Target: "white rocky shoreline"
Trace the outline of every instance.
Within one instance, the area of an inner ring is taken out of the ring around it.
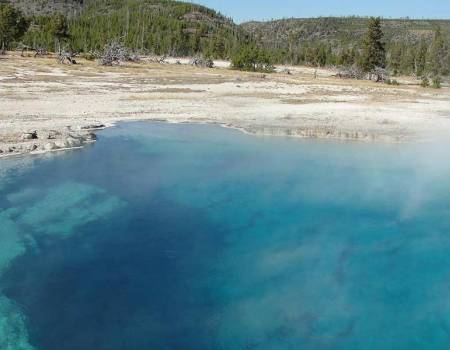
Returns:
[[[20,139],[16,143],[4,144],[0,150],[0,159],[8,157],[26,155],[35,155],[50,152],[72,150],[82,148],[97,141],[97,137],[96,132],[115,125],[115,122],[107,125],[103,124],[95,124],[74,128],[69,126],[64,130],[38,130],[25,132],[21,134]],[[408,136],[403,134],[395,135],[390,135],[371,133],[360,131],[339,131],[328,129],[285,128],[281,127],[254,126],[244,127],[223,123],[202,123],[203,124],[210,124],[232,129],[254,136],[283,137],[296,138],[327,139],[337,141],[399,143],[424,141],[410,135]],[[200,122],[176,122],[160,119],[148,119],[147,122],[158,122],[200,124]],[[140,118],[138,121],[145,121]]]
[[[148,119],[126,119],[127,122],[137,121],[158,122],[170,123],[207,124],[215,125],[236,130],[246,134],[256,136],[302,138],[329,140],[347,142],[371,142],[394,143],[423,142],[429,140],[404,130],[391,134],[387,134],[382,131],[378,132],[347,130],[341,130],[334,128],[322,128],[318,127],[314,128],[273,126],[243,126],[226,123],[222,123],[211,121],[176,121],[165,119],[160,119],[150,118]],[[113,126],[122,121],[112,123],[100,123],[80,125],[75,127],[67,126],[62,130],[48,130],[44,129],[24,132],[16,142],[0,145],[0,159],[13,156],[42,154],[49,152],[72,150],[82,148],[97,141],[97,137],[96,132]]]
[[[289,67],[290,74],[280,72],[268,75],[232,71],[227,68],[202,69],[184,65],[144,63],[115,67],[100,68],[94,63],[82,60],[75,66],[61,65],[50,59],[37,59],[11,54],[0,58],[0,158],[24,154],[37,154],[79,148],[96,141],[95,131],[121,122],[140,121],[213,124],[236,129],[251,135],[326,139],[344,141],[399,143],[447,138],[450,134],[450,87],[437,90],[420,88],[419,83],[410,77],[399,78],[401,86],[390,86],[364,81],[337,79],[331,70],[317,70],[306,67]]]
[[[94,131],[100,130],[105,128],[105,125],[101,124],[90,125],[79,128],[79,130],[74,130],[70,127],[67,127],[66,130],[36,130],[29,132],[25,132],[20,135],[20,141],[3,145],[0,149],[0,158],[29,154],[40,154],[48,152],[60,151],[81,148],[86,145],[96,141],[97,137]]]

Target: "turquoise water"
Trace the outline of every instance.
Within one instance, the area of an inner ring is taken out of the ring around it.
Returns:
[[[1,162],[0,199],[0,350],[244,349],[337,349],[449,349],[450,343],[450,176],[449,147],[442,145],[387,145],[253,137],[214,126],[129,123],[101,132],[97,144],[79,151]]]

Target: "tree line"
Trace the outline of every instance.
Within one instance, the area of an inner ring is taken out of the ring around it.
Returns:
[[[27,18],[10,4],[0,4],[0,45],[3,50],[11,48],[14,43],[20,41],[29,46],[40,46],[50,50],[59,51],[63,45],[75,51],[86,52],[100,49],[113,40],[120,38],[124,46],[139,52],[161,55],[192,56],[200,55],[205,57],[231,59],[234,68],[243,70],[268,72],[273,70],[273,65],[279,63],[287,63],[295,65],[308,65],[316,67],[354,67],[369,75],[377,71],[386,70],[392,75],[406,74],[422,77],[424,86],[450,73],[450,44],[439,28],[435,29],[432,40],[423,39],[417,43],[386,42],[379,17],[370,19],[365,37],[360,44],[311,42],[300,45],[291,45],[286,49],[274,49],[266,48],[257,40],[232,23],[232,21],[209,9],[196,5],[174,1],[152,1],[122,0],[89,2],[88,6],[77,16],[68,18],[60,14]]]
[[[271,50],[260,47],[257,51],[265,64],[262,69],[256,64],[250,66],[249,70],[263,70],[271,64],[280,63],[298,65],[308,65],[314,67],[331,67],[352,68],[355,75],[359,77],[367,76],[371,79],[374,75],[379,80],[394,82],[386,77],[390,75],[395,76],[403,74],[415,76],[422,79],[422,84],[425,88],[430,85],[440,87],[441,77],[450,75],[450,44],[438,26],[434,31],[432,41],[423,39],[416,43],[392,42],[386,42],[382,27],[380,18],[371,18],[368,23],[367,31],[362,41],[358,44],[326,44],[322,42],[316,43],[306,43],[300,46],[293,46],[288,49]],[[242,48],[237,56],[239,63],[243,60],[242,55],[247,56],[246,60],[250,62],[254,60],[248,48]],[[238,67],[245,66],[241,63]]]

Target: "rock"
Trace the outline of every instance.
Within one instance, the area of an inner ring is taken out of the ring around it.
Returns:
[[[55,130],[50,130],[48,133],[47,139],[55,139],[59,136],[61,136],[61,132],[59,132]]]
[[[27,146],[26,150],[29,152],[31,152],[37,149],[37,145],[35,144]]]
[[[87,130],[98,129],[104,128],[106,126],[103,124],[89,124],[91,125],[81,126],[82,131],[83,130]]]
[[[80,137],[68,136],[65,140],[65,144],[67,144],[67,147],[80,147],[83,143],[83,139]]]
[[[22,134],[21,138],[23,139],[21,140],[27,140],[36,139],[38,138],[37,131],[33,131],[35,132],[26,133]]]
[[[70,147],[66,141],[64,140],[59,140],[55,141],[55,143],[56,147],[61,148],[68,148]]]
[[[49,151],[54,150],[58,148],[54,142],[48,142],[50,143],[46,143],[43,147],[44,150]]]

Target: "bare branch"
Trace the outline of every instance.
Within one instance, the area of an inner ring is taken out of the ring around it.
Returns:
[[[115,40],[105,46],[103,52],[99,56],[99,64],[105,66],[110,66],[119,64],[126,61],[132,62],[136,62],[140,61],[139,55],[132,53],[122,44],[117,40]]]
[[[70,64],[77,64],[75,58],[78,54],[77,52],[62,50],[58,55],[57,59],[58,63],[63,64],[67,61]]]

